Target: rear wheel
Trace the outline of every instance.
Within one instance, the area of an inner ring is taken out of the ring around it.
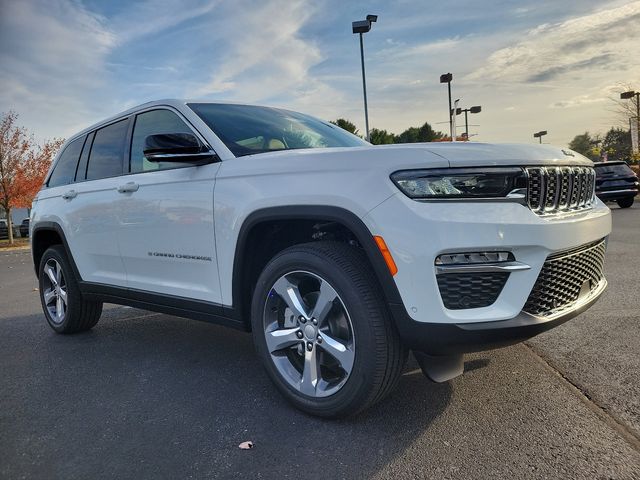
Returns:
[[[58,333],[74,333],[90,329],[98,322],[102,311],[102,302],[89,301],[83,298],[79,289],[78,284],[65,251],[61,245],[55,245],[46,250],[42,257],[39,268],[39,286],[41,302],[46,319],[50,327]]]
[[[396,384],[407,356],[389,316],[374,276],[362,252],[345,244],[330,242],[318,242],[291,247],[278,254],[267,266],[259,278],[252,302],[252,326],[256,348],[271,378],[286,398],[299,408],[311,414],[327,417],[338,417],[356,414],[383,398]]]
[[[628,197],[626,198],[617,200],[617,204],[618,204],[620,208],[628,208],[632,206],[634,202],[634,197]]]

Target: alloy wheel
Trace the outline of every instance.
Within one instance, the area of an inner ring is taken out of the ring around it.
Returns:
[[[263,315],[264,334],[268,351],[275,366],[282,378],[291,386],[302,394],[313,397],[326,397],[336,393],[344,386],[353,368],[355,357],[355,342],[354,331],[348,311],[334,288],[324,279],[314,273],[303,271],[294,271],[281,276],[273,285],[266,300]]]
[[[52,258],[46,262],[44,269],[45,277],[43,283],[43,295],[44,303],[50,318],[55,324],[59,324],[63,322],[66,314],[68,302],[66,282],[62,268],[59,262]]]

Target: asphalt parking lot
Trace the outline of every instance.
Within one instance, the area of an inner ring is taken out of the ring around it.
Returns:
[[[394,395],[361,416],[347,421],[324,421],[301,414],[283,401],[258,364],[249,335],[209,324],[110,305],[97,326],[89,332],[72,336],[55,335],[42,317],[29,252],[0,252],[0,479],[191,478],[576,478],[639,479],[640,467],[640,205],[626,210],[613,207],[614,231],[610,239],[606,267],[610,288],[591,311],[523,345],[467,357],[465,375],[445,384],[430,384],[411,361]],[[239,450],[238,443],[253,440],[253,450]]]

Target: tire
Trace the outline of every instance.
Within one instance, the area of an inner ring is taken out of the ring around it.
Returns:
[[[634,197],[628,197],[621,199],[617,200],[617,204],[618,204],[620,208],[628,208],[632,206],[634,202]]]
[[[269,376],[283,395],[300,410],[319,417],[335,418],[356,415],[385,397],[397,384],[408,355],[393,324],[378,283],[365,255],[360,249],[339,242],[315,242],[290,247],[277,254],[265,267],[257,282],[253,296],[251,314],[253,336],[257,352]],[[314,378],[314,370],[317,374],[315,383],[307,380]]]
[[[99,321],[102,311],[102,302],[84,300],[80,291],[78,283],[64,249],[61,245],[56,245],[47,249],[43,255],[39,267],[39,287],[41,303],[47,322],[52,329],[58,333],[65,334],[77,333],[91,329]]]

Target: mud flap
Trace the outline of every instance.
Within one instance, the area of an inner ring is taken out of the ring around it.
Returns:
[[[464,363],[462,354],[456,354],[443,356],[429,355],[415,350],[413,353],[424,375],[434,382],[441,383],[452,379],[460,375],[464,372]]]

